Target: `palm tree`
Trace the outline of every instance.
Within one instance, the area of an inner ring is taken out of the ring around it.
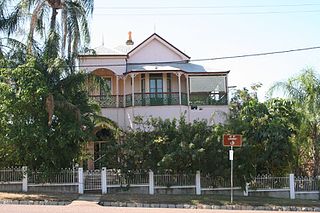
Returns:
[[[72,123],[82,126],[91,121],[93,122],[100,121],[114,126],[114,123],[109,119],[102,117],[97,114],[99,107],[88,102],[87,97],[83,88],[87,78],[96,79],[94,77],[87,74],[75,71],[73,64],[73,59],[79,48],[82,44],[89,42],[89,36],[87,16],[92,13],[94,0],[19,0],[12,11],[8,10],[7,4],[14,1],[4,0],[0,4],[0,32],[6,32],[8,37],[0,40],[0,56],[6,58],[13,67],[27,63],[30,58],[26,55],[32,55],[37,61],[37,65],[36,69],[41,71],[46,81],[46,93],[42,103],[47,114],[46,126],[50,129],[54,129],[57,116],[63,113],[70,115],[74,115]],[[21,25],[29,22],[29,31],[26,45],[12,38],[12,34],[17,32]],[[49,22],[45,22],[46,18],[50,18]],[[67,59],[63,56],[68,52]],[[97,83],[103,79],[97,78]],[[57,16],[58,12],[61,12],[61,16]],[[38,44],[36,40],[40,41]]]
[[[6,32],[9,35],[16,31],[22,25],[29,22],[27,45],[28,53],[33,53],[33,46],[35,43],[35,33],[38,33],[40,37],[46,36],[50,39],[50,34],[55,34],[62,39],[59,41],[60,55],[64,57],[66,48],[67,48],[67,55],[69,58],[78,52],[78,50],[82,44],[88,44],[90,40],[88,21],[88,17],[93,11],[94,0],[20,0],[15,6],[13,10],[9,14],[7,9],[9,0],[4,0],[0,5],[0,31]],[[50,18],[50,22],[46,22],[46,18]],[[59,11],[61,11],[61,16],[57,16]],[[51,17],[49,14],[51,11]]]
[[[306,69],[299,75],[295,77],[289,79],[285,82],[279,82],[272,86],[270,91],[271,96],[274,91],[279,90],[283,92],[285,96],[293,100],[303,117],[302,119],[304,132],[307,128],[307,137],[312,141],[314,170],[313,173],[316,176],[320,174],[320,128],[320,80],[313,69]]]

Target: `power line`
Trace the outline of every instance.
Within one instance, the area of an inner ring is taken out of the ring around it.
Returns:
[[[235,5],[209,6],[119,6],[99,7],[95,7],[95,9],[117,10],[137,10],[162,9],[214,9],[233,8],[260,8],[289,7],[296,7],[315,6],[319,6],[320,4],[282,4],[278,5]]]
[[[254,57],[271,55],[278,54],[282,54],[294,52],[307,51],[313,50],[320,49],[320,46],[313,46],[315,47],[310,47],[294,49],[275,51],[269,52],[255,53],[230,56],[216,57],[210,58],[194,59],[188,60],[191,62],[214,61],[217,60],[222,60],[239,58]],[[187,62],[184,60],[178,60],[176,61],[171,61],[155,62],[135,63],[121,63],[105,64],[85,65],[74,65],[73,67],[81,68],[98,67],[110,67],[117,66],[138,65],[151,65],[172,64],[182,64]],[[0,68],[4,68],[15,69],[14,67],[0,67]],[[90,57],[95,56],[93,55],[89,55]],[[60,66],[63,67],[70,67],[68,66]],[[29,67],[32,68],[34,67]]]
[[[275,11],[255,12],[227,12],[207,13],[96,13],[93,15],[102,16],[210,16],[229,15],[258,15],[277,14],[285,14],[304,13],[319,13],[320,11],[320,10],[297,10],[295,11]]]
[[[94,9],[98,9],[117,10],[135,10],[139,9],[143,10],[148,9],[213,9],[234,8],[272,8],[281,7],[279,8],[286,7],[303,7],[320,6],[320,4],[314,3],[304,3],[302,4],[287,4],[259,5],[230,5],[212,6],[208,5],[204,6],[95,6]],[[16,6],[10,5],[6,6],[9,8],[13,8]]]
[[[218,57],[212,58],[200,59],[196,59],[190,61],[209,61],[214,60],[231,59],[238,58],[251,57],[262,56],[278,54],[290,53],[291,52],[306,51],[311,50],[320,49],[320,46],[314,46],[316,47],[311,47],[295,49],[288,50],[276,51],[271,52],[257,53],[250,54],[238,55],[232,56]]]

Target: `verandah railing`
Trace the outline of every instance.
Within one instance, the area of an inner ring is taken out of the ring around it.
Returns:
[[[116,108],[117,106],[117,96],[115,95],[90,95],[89,97],[96,102],[103,108]],[[123,97],[124,96],[120,95],[118,97],[118,107],[120,107],[120,108],[124,106],[123,103]]]
[[[137,106],[153,106],[174,105],[178,105],[180,104],[179,93],[177,92],[163,92],[161,93],[135,93],[134,96],[134,105]],[[101,108],[116,108],[117,106],[117,96],[115,95],[90,95],[89,97],[93,100],[100,104]],[[128,107],[132,106],[132,94],[126,94],[125,97],[125,106],[124,104],[124,100],[123,95],[118,95],[118,107],[122,108],[124,106]],[[181,93],[181,105],[188,105],[187,97],[187,93]]]
[[[179,93],[177,92],[164,92],[160,93],[135,93],[134,96],[134,105],[137,106],[152,106],[173,105],[179,105]],[[188,105],[187,100],[187,94],[185,93],[181,93],[181,105]],[[127,94],[126,97],[126,105],[127,107],[132,106],[132,94]]]
[[[179,92],[164,92],[160,93],[134,93],[134,106],[153,106],[174,105],[179,105],[180,103],[179,96]],[[191,105],[228,105],[228,99],[226,94],[221,95],[217,95],[208,93],[191,93],[189,97],[189,101]],[[93,100],[99,103],[102,108],[117,108],[117,95],[90,95],[89,97]],[[125,94],[125,106],[128,107],[132,106],[132,94]],[[181,105],[188,105],[187,97],[187,93],[181,93]],[[123,95],[118,95],[118,107],[122,108],[124,105]]]
[[[228,103],[227,93],[218,93],[217,94],[211,93],[205,93],[201,92],[203,93],[191,93],[189,98],[190,104],[191,105],[227,105]]]

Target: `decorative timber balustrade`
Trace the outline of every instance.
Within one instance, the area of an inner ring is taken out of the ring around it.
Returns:
[[[102,108],[116,108],[131,107],[134,103],[134,106],[152,106],[175,105],[180,105],[180,101],[179,92],[163,92],[161,93],[134,93],[134,95],[130,94],[126,94],[124,99],[123,95],[90,95],[89,97],[93,100],[99,103]],[[228,105],[228,99],[226,94],[220,94],[198,93],[191,93],[189,96],[189,105],[188,102],[188,97],[187,93],[181,93],[181,104],[186,106],[191,105]],[[134,97],[134,101],[132,101],[132,97]]]

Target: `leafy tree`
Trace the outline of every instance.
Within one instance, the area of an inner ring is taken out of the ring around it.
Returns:
[[[104,152],[111,156],[117,153],[117,157],[121,161],[116,160],[120,169],[125,172],[135,170],[146,170],[150,169],[154,171],[167,171],[185,173],[195,173],[196,170],[200,170],[206,174],[213,174],[218,175],[218,173],[226,170],[228,162],[226,152],[226,148],[222,146],[221,138],[222,126],[215,127],[207,126],[207,122],[203,121],[196,121],[188,124],[183,116],[178,120],[175,119],[171,121],[168,119],[164,120],[159,118],[152,118],[144,120],[140,117],[135,117],[135,124],[137,128],[124,134],[124,143],[112,149],[108,146]],[[104,164],[108,166],[116,166],[109,157]]]
[[[237,91],[230,104],[230,118],[226,127],[231,134],[243,134],[243,147],[235,150],[235,163],[236,173],[243,179],[242,182],[247,182],[259,173],[266,173],[274,175],[284,175],[291,171],[294,157],[293,146],[291,139],[294,134],[298,118],[292,102],[280,99],[272,99],[265,102],[258,102],[255,90],[252,94],[246,89]]]
[[[311,141],[312,152],[313,160],[313,175],[318,176],[320,173],[320,135],[319,131],[320,119],[320,80],[313,69],[306,69],[299,75],[295,77],[289,79],[285,82],[279,82],[274,85],[270,90],[271,95],[275,90],[283,91],[286,96],[295,103],[295,107],[301,115],[302,124],[300,129],[298,141],[300,140],[298,146],[301,146],[301,149],[299,149],[299,153],[303,153],[303,149],[307,148],[306,142]]]
[[[92,118],[94,112],[94,108],[89,103],[84,87],[85,75],[78,73],[71,74],[62,79],[64,68],[51,66],[49,68],[43,61],[32,58],[29,58],[27,63],[12,69],[8,68],[3,68],[0,72],[1,80],[0,87],[1,123],[5,128],[1,129],[0,138],[5,139],[1,141],[0,157],[2,165],[27,165],[35,169],[63,168],[71,165],[71,162],[79,157],[80,150],[83,144],[90,139],[94,124]],[[47,103],[50,92],[57,97],[57,104],[53,106]],[[48,106],[56,108],[52,114],[48,113]],[[49,70],[53,71],[50,73],[46,72]],[[53,74],[57,77],[51,78]]]

